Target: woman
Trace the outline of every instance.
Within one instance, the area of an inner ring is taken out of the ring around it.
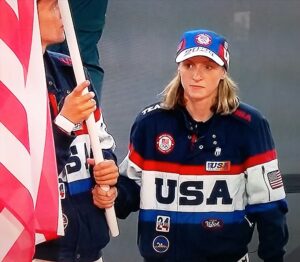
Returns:
[[[50,52],[45,49],[50,45],[60,43],[65,39],[63,25],[57,0],[38,0],[37,4],[39,20],[41,40],[51,112],[51,116],[55,143],[59,185],[62,207],[65,235],[57,239],[45,242],[36,246],[35,258],[50,261],[82,261],[87,262],[102,261],[102,249],[109,243],[109,232],[105,217],[103,208],[112,207],[116,195],[116,185],[118,174],[118,169],[116,165],[116,158],[113,151],[115,146],[114,140],[107,132],[92,85],[89,80],[77,85],[70,57],[59,53]],[[98,132],[105,160],[95,165],[91,158],[90,141],[84,121],[89,117],[92,112],[95,117]],[[103,191],[98,185],[107,185],[112,186],[108,192]],[[88,86],[90,91],[82,95],[82,91]]]
[[[287,207],[283,185],[273,141],[267,120],[255,109],[239,101],[237,94],[237,86],[228,74],[229,60],[228,44],[224,37],[214,32],[206,30],[195,30],[184,33],[178,47],[176,59],[178,70],[176,75],[164,90],[162,101],[143,110],[137,118],[131,130],[129,154],[120,166],[120,172],[135,181],[140,191],[133,194],[127,184],[119,182],[117,205],[123,207],[117,211],[120,217],[126,217],[130,211],[136,210],[139,202],[139,219],[138,242],[141,254],[147,262],[158,261],[168,262],[172,261],[189,262],[199,261],[220,262],[248,261],[247,246],[251,239],[255,225],[257,225],[260,240],[258,254],[264,261],[283,261],[284,247],[287,242],[288,235],[285,217]]]

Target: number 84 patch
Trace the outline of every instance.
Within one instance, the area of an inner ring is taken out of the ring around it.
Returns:
[[[170,217],[166,216],[157,216],[156,223],[156,231],[163,232],[169,232],[170,228]]]

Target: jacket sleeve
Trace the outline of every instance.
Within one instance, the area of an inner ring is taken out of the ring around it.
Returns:
[[[256,222],[259,235],[259,240],[258,255],[266,262],[284,262],[283,257],[285,253],[285,249],[284,247],[288,241],[288,231],[285,214],[288,212],[286,200],[280,200],[269,204],[259,205],[253,207],[252,219]],[[264,211],[259,211],[260,208]]]
[[[104,120],[102,112],[100,116],[100,117],[96,124],[98,125],[98,136],[100,140],[100,144],[102,149],[103,157],[105,159],[110,159],[114,160],[117,164],[117,160],[115,155],[114,152],[116,145],[115,147],[115,142],[113,137],[107,131],[106,124],[105,126]]]
[[[246,162],[246,172],[247,182],[246,187],[248,204],[246,208],[249,219],[256,223],[259,236],[259,240],[258,255],[266,262],[281,262],[285,253],[285,246],[288,240],[288,231],[286,221],[286,214],[288,210],[285,198],[285,193],[282,179],[278,164],[277,155],[267,119],[262,118],[257,124],[248,137],[248,146],[247,153],[249,156]]]
[[[116,200],[115,206],[116,212],[118,218],[124,219],[132,212],[139,210],[140,200],[140,190],[139,179],[137,174],[135,170],[130,166],[128,156],[127,156],[120,165],[119,168],[120,174],[117,185],[118,192],[118,196]],[[132,176],[135,172],[137,176]]]
[[[116,202],[116,213],[119,218],[126,218],[130,213],[138,210],[140,205],[140,189],[142,177],[142,169],[140,168],[141,164],[134,160],[135,151],[134,148],[139,144],[144,133],[140,125],[135,122],[131,129],[130,138],[130,145],[128,154],[119,166],[120,177],[117,185],[118,191],[118,196]]]
[[[53,133],[55,146],[56,154],[56,158],[58,174],[60,174],[68,160],[71,154],[69,149],[71,144],[75,137],[76,136],[70,135],[61,130],[56,124],[52,122]]]

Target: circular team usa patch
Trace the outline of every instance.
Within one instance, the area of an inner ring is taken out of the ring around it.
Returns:
[[[212,40],[211,41],[211,37],[207,34],[199,34],[195,37],[196,43],[197,43],[202,46],[206,46],[210,45]]]
[[[169,240],[164,236],[160,235],[156,237],[153,241],[153,248],[156,252],[161,253],[162,253],[166,252],[169,248]]]
[[[159,135],[156,139],[156,146],[158,150],[159,151],[164,154],[167,154],[171,152],[174,148],[175,144],[174,140],[172,136],[166,133]]]

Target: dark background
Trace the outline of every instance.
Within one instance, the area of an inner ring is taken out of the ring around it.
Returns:
[[[299,115],[300,76],[299,71],[300,51],[300,0],[157,0],[110,0],[107,12],[106,26],[100,44],[101,62],[105,72],[102,101],[104,115],[109,131],[115,138],[117,145],[116,153],[120,162],[126,156],[130,128],[135,117],[142,108],[158,100],[158,95],[173,76],[176,66],[174,60],[178,42],[182,33],[187,30],[201,28],[209,29],[225,35],[229,43],[231,60],[229,73],[239,86],[241,99],[259,109],[269,120],[278,152],[281,170],[284,176],[289,204],[288,222],[290,235],[285,262],[300,262],[300,227],[297,223],[300,212],[297,203],[300,197],[298,183],[300,179],[299,135],[300,125]],[[120,236],[113,238],[104,252],[104,262],[142,262],[136,244],[137,222],[137,214],[131,214],[127,220],[119,220]],[[256,235],[250,245],[251,262],[259,261],[256,253],[258,240]]]

